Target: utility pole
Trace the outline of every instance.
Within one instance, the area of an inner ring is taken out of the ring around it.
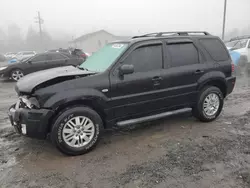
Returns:
[[[43,38],[42,40],[43,37],[42,34],[42,27],[41,26],[44,22],[45,21],[41,18],[40,13],[38,10],[38,16],[34,18],[36,19],[35,22],[36,23],[38,23],[39,27],[40,41],[42,45]]]
[[[224,40],[225,34],[225,30],[226,18],[226,14],[227,4],[227,0],[224,0],[224,9],[223,18],[223,22],[222,35],[222,40]]]

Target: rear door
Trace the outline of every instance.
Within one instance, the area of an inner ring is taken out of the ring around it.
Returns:
[[[207,68],[202,59],[202,56],[193,40],[189,39],[170,39],[165,42],[165,58],[163,78],[162,85],[162,92],[158,94],[160,94],[162,108],[167,109],[176,108],[176,109],[188,106],[195,102],[196,97],[197,93],[196,89],[197,87],[197,82],[200,77],[206,73]]]
[[[48,62],[46,63],[46,67],[47,69],[52,68],[63,66],[65,66],[65,63],[66,65],[69,59],[68,57],[60,53],[49,53],[48,56]]]

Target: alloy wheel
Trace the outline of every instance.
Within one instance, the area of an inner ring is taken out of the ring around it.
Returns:
[[[76,148],[82,147],[86,145],[93,139],[95,132],[95,127],[93,122],[88,118],[84,116],[76,116],[67,121],[63,128],[62,132],[62,136],[65,143],[70,146]]]
[[[220,104],[220,100],[218,95],[214,93],[210,93],[205,99],[203,103],[203,109],[204,113],[208,116],[212,116],[216,114],[219,108]]]
[[[19,70],[14,70],[16,71],[13,71],[11,76],[13,80],[17,81],[23,77],[24,76],[23,72]]]

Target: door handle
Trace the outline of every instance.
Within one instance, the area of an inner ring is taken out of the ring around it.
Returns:
[[[156,76],[152,78],[152,81],[161,81],[162,79],[162,77],[158,76]]]
[[[205,72],[202,70],[197,70],[193,73],[196,74],[200,74]]]
[[[153,84],[155,86],[159,86],[161,82],[162,78],[163,77],[157,76],[156,76],[152,78]]]

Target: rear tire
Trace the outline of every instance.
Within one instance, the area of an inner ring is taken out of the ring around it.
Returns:
[[[51,135],[51,139],[53,144],[63,153],[69,155],[80,155],[88,152],[92,150],[97,144],[101,136],[103,129],[103,123],[101,117],[95,111],[88,107],[80,106],[75,106],[64,110],[63,112],[58,115],[52,128]]]
[[[216,119],[220,114],[222,110],[224,102],[224,98],[222,93],[220,89],[214,86],[210,86],[206,87],[202,90],[201,91],[199,95],[198,100],[196,104],[193,108],[192,110],[193,116],[203,122],[210,122]]]

